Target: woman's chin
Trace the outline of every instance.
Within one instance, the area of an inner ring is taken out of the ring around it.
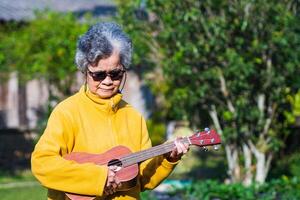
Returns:
[[[101,91],[97,91],[97,95],[101,98],[105,99],[110,98],[114,95],[114,92],[111,90],[99,90]]]

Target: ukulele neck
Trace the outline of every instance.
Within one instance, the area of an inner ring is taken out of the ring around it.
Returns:
[[[161,155],[171,152],[175,147],[174,140],[173,142],[169,142],[144,150],[130,154],[120,159],[121,163],[122,161],[122,166],[125,167],[138,163],[139,163],[148,159]],[[184,143],[191,144],[188,137],[187,137],[179,139]]]

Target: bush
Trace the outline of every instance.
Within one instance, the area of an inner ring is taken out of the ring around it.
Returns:
[[[196,182],[188,188],[184,194],[184,199],[219,199],[225,200],[241,199],[247,200],[258,199],[262,199],[266,200],[271,199],[300,199],[300,181],[298,178],[294,178],[290,179],[286,177],[282,177],[284,178],[273,180],[260,186],[256,185],[251,185],[250,187],[246,187],[241,184],[230,184],[232,185],[221,184],[215,181]]]
[[[300,178],[300,153],[297,153],[293,154],[290,158],[289,169],[290,173],[294,176],[298,176],[296,177]]]
[[[274,163],[275,167],[273,165],[273,168],[271,172],[270,177],[276,178],[282,176],[282,174],[293,177],[298,177],[296,178],[300,179],[300,151],[296,151],[289,154],[283,154],[283,156],[279,156],[276,162]]]
[[[293,200],[300,199],[300,179],[296,177],[293,178],[283,177],[279,179],[275,179],[261,185],[253,185],[246,187],[241,184],[225,184],[214,180],[200,181],[195,181],[190,185],[181,189],[178,189],[169,193],[171,199],[196,200],[235,200],[239,199],[248,200],[260,199],[267,200],[272,200],[276,199],[285,200]],[[147,192],[142,195],[142,199],[154,199],[153,193]]]

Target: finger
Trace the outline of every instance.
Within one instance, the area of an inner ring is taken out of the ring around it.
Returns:
[[[188,149],[188,146],[185,146],[187,145],[182,142],[179,142],[179,145],[178,145],[182,154],[183,154],[187,153]]]
[[[114,193],[114,191],[112,187],[106,187],[105,192],[106,195],[109,195]]]
[[[113,176],[109,176],[107,179],[107,183],[111,184],[111,183],[115,182],[114,179],[114,177]]]
[[[114,181],[111,185],[112,189],[116,189],[118,186]]]
[[[116,192],[117,184],[113,183],[111,187],[110,188],[110,194],[114,194]]]
[[[122,184],[120,180],[116,178],[114,182],[116,185],[115,189],[116,187],[116,189],[121,188]]]
[[[189,146],[190,148],[189,144],[185,144],[184,142],[184,146],[186,150],[187,153],[189,150]]]
[[[112,182],[113,182],[113,177],[108,177],[106,184],[106,187],[110,187]]]
[[[118,183],[118,188],[121,188],[122,187],[122,183],[120,183],[122,182]]]
[[[104,191],[105,196],[106,195],[109,195],[110,193],[110,189],[106,187]]]
[[[188,152],[189,148],[189,144],[185,143],[181,141],[181,137],[178,137],[176,140],[176,146],[178,149],[179,154],[183,153],[184,154]]]
[[[121,182],[118,177],[115,177],[115,180],[114,180],[117,185],[121,184]]]
[[[106,187],[110,187],[111,185],[111,183],[107,181],[106,186]]]
[[[108,172],[108,176],[115,176],[115,172],[109,168]]]
[[[113,189],[110,189],[109,192],[109,194],[113,194],[114,193]]]
[[[170,157],[174,158],[177,154],[177,147],[175,146],[171,152],[170,155]]]
[[[174,152],[178,154],[176,155],[178,155],[182,154],[183,150],[182,145],[179,141],[175,140],[175,144],[177,152]]]
[[[107,187],[111,186],[111,183],[114,182],[115,177],[115,173],[113,171],[109,170],[108,169],[108,173],[106,186],[109,186]]]

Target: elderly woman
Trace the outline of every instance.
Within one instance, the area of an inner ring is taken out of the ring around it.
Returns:
[[[98,23],[90,28],[85,35],[79,38],[76,56],[76,63],[79,69],[83,72],[86,79],[85,83],[77,93],[58,104],[50,115],[46,129],[38,142],[32,155],[32,170],[37,179],[48,189],[48,199],[58,200],[67,198],[65,193],[95,196],[100,199],[139,199],[139,193],[144,190],[154,188],[169,175],[179,159],[188,149],[188,145],[176,140],[174,149],[171,153],[150,159],[139,164],[139,171],[136,185],[128,190],[123,191],[117,190],[123,185],[115,174],[119,167],[94,164],[90,162],[80,163],[64,158],[72,152],[82,152],[100,154],[120,145],[126,146],[134,153],[151,147],[151,142],[149,138],[144,118],[132,107],[123,100],[120,91],[120,87],[124,82],[124,78],[131,61],[132,47],[131,41],[118,25],[114,23]]]

